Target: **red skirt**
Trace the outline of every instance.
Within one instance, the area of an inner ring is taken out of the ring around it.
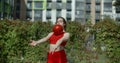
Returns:
[[[66,55],[64,50],[62,50],[60,51],[55,52],[52,54],[53,53],[48,53],[48,56],[47,63],[67,63],[67,60]]]

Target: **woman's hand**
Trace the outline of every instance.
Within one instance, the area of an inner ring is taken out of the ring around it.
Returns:
[[[35,46],[37,45],[37,42],[33,40],[30,40],[31,43],[28,45]]]
[[[53,54],[57,48],[57,45],[53,45],[55,46],[51,47],[50,52],[51,53]]]

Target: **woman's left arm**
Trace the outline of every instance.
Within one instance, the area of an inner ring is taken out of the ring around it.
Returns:
[[[69,33],[65,33],[63,37],[59,39],[56,43],[56,49],[63,41],[67,41],[69,38],[70,34]]]
[[[65,33],[63,37],[58,40],[55,45],[54,48],[52,48],[51,52],[54,53],[54,52],[57,48],[63,41],[67,41],[69,38],[70,34],[69,33]]]

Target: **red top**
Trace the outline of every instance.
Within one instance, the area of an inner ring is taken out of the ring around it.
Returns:
[[[57,40],[58,40],[63,37],[64,33],[63,33],[59,35],[55,35],[53,32],[53,35],[49,38],[50,44],[56,44]],[[66,41],[64,41],[59,45],[64,46],[66,45]]]

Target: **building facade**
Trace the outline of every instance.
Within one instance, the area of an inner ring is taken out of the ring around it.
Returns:
[[[113,6],[113,10],[115,10],[114,13],[114,18],[118,21],[120,22],[120,6],[115,7]],[[117,0],[113,0],[113,5],[114,4],[114,2]]]
[[[56,17],[62,16],[63,17],[68,21],[78,21],[84,24],[87,22],[85,21],[91,20],[91,23],[94,24],[102,19],[106,16],[108,16],[114,19],[119,18],[120,18],[119,16],[120,16],[116,10],[116,8],[112,5],[114,1],[115,0],[12,0],[14,1],[14,5],[13,10],[15,12],[11,12],[13,13],[13,19],[27,20],[34,21],[52,21],[54,24],[56,20]]]

